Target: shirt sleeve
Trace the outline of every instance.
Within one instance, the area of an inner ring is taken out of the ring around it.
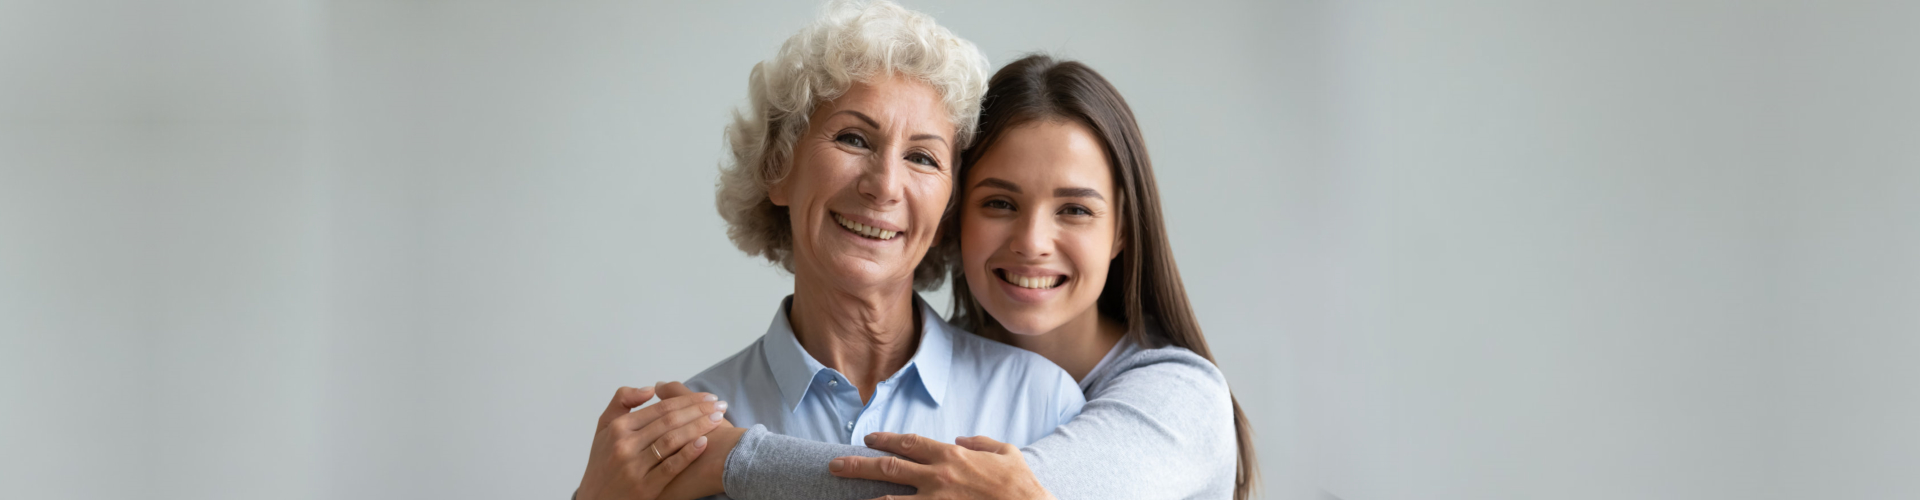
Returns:
[[[1078,384],[1069,376],[1063,375],[1055,394],[1055,402],[1056,412],[1053,420],[1047,428],[1055,429],[1066,424],[1079,415],[1087,402]]]

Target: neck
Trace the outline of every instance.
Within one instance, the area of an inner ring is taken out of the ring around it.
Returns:
[[[792,328],[802,347],[819,362],[842,373],[858,388],[863,402],[870,401],[877,384],[898,371],[911,359],[919,340],[919,324],[910,283],[895,289],[847,292],[820,285],[818,281],[796,275],[795,290],[789,317]]]
[[[1010,334],[1002,337],[1011,339],[1013,345],[1040,354],[1065,370],[1078,382],[1083,380],[1118,342],[1126,331],[1125,324],[1099,314],[1096,309],[1090,308],[1086,313],[1046,333],[1037,335]]]

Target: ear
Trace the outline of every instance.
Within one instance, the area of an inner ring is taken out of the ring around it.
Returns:
[[[1110,260],[1116,259],[1126,246],[1127,242],[1127,235],[1125,229],[1126,225],[1123,220],[1121,224],[1116,224],[1115,236],[1111,251]]]

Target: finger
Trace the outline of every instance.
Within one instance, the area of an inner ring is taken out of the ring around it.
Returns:
[[[932,440],[915,434],[899,434],[884,432],[876,432],[865,436],[865,443],[870,448],[899,455],[920,463],[930,464],[943,462],[945,457],[956,451],[957,446]]]
[[[679,451],[684,446],[696,441],[717,426],[717,421],[709,416],[701,418],[695,418],[691,421],[674,428],[669,429],[652,442],[652,446],[663,453],[673,453]]]
[[[624,387],[618,389],[598,422],[596,429],[605,429],[614,419],[627,414],[635,407],[642,405],[654,396],[654,386],[638,388]]]
[[[926,492],[933,484],[933,472],[930,466],[913,462],[897,457],[879,457],[845,456],[833,459],[829,464],[829,472],[838,477],[876,480],[911,486]]]
[[[610,427],[624,431],[630,431],[637,430],[666,414],[703,403],[714,402],[718,400],[717,396],[705,393],[696,393],[664,400],[658,403],[616,418],[614,423]]]
[[[656,385],[662,398],[677,397],[695,392],[682,383],[677,381],[656,383]]]
[[[956,439],[956,444],[970,450],[1005,455],[1018,453],[1018,448],[1006,443],[1000,442],[985,436],[973,436],[971,437],[960,437]]]
[[[657,498],[667,485],[690,465],[707,448],[708,440],[705,436],[699,436],[691,442],[664,460],[657,466],[648,471],[642,479],[642,488],[648,492],[650,497]]]
[[[654,386],[658,388],[660,397],[664,399],[681,396],[693,393],[692,389],[680,382],[676,381],[669,381],[667,382],[659,382]],[[734,427],[729,420],[724,419],[719,422],[722,427]]]
[[[703,434],[712,428],[716,420],[712,417],[722,413],[719,408],[724,408],[724,402],[713,402],[680,409],[659,418],[640,429],[620,438],[622,448],[634,451],[633,458],[646,464],[646,471],[663,459],[665,454],[674,453],[675,449],[656,443],[668,432],[692,423],[703,423],[707,427],[692,435]]]

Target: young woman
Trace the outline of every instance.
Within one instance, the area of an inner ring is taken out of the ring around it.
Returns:
[[[940,251],[958,252],[960,267],[954,271],[955,325],[1046,356],[1076,379],[1088,400],[1077,417],[1023,449],[982,436],[959,438],[953,445],[913,435],[878,432],[865,435],[866,448],[792,438],[754,428],[730,448],[722,472],[725,494],[739,500],[782,498],[858,499],[911,494],[916,498],[1250,498],[1256,471],[1248,424],[1216,366],[1184,292],[1164,228],[1156,185],[1142,136],[1129,107],[1110,83],[1084,64],[1035,55],[1014,62],[993,75],[983,102],[978,141],[965,151],[955,177],[960,191]],[[667,384],[663,397],[686,391],[675,384]]]

